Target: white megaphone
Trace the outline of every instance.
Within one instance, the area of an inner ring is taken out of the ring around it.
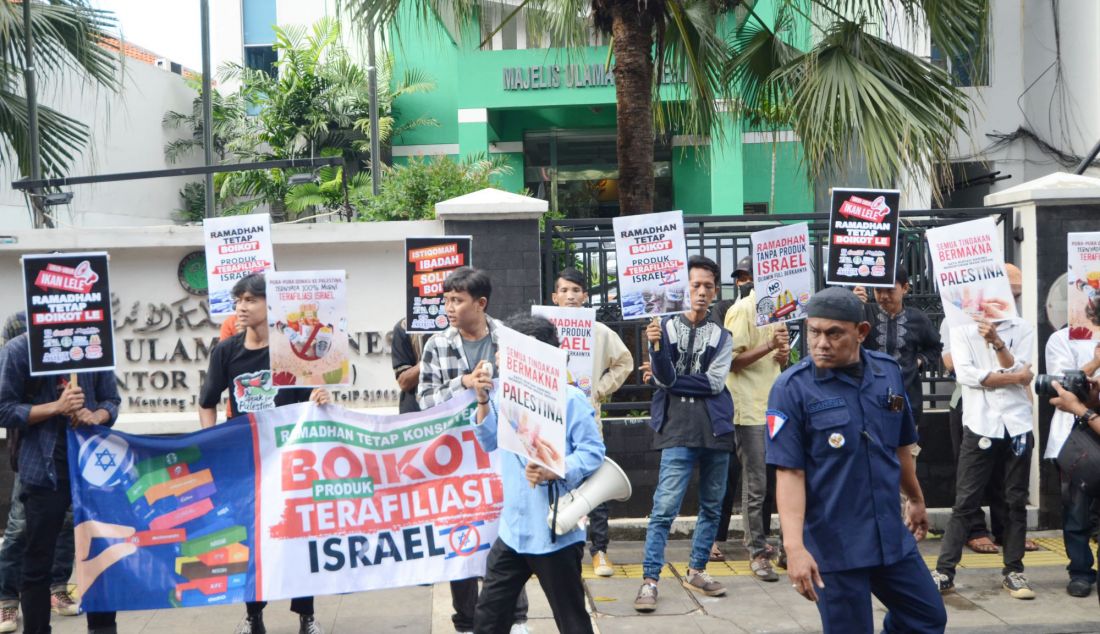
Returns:
[[[623,470],[611,458],[605,458],[603,464],[585,481],[577,488],[564,494],[558,501],[556,519],[552,508],[547,518],[548,524],[557,535],[564,535],[576,529],[579,521],[602,503],[610,500],[625,501],[631,497],[632,491],[631,483]]]

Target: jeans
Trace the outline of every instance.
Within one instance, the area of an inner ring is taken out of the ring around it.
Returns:
[[[766,553],[769,521],[765,520],[765,512],[770,517],[770,509],[767,504],[768,482],[767,466],[765,462],[765,425],[736,425],[735,429],[737,446],[737,455],[742,467],[742,516],[745,529],[744,534],[745,545],[750,553],[750,557],[755,558]]]
[[[1003,540],[1003,574],[1023,571],[1024,542],[1026,537],[1026,508],[1030,470],[1030,458],[1034,443],[1031,432],[1026,435],[1026,449],[1018,457],[1012,450],[1012,441],[1009,437],[990,439],[988,448],[982,449],[983,437],[965,428],[961,445],[956,482],[956,500],[942,542],[936,569],[952,578],[961,556],[963,546],[975,521],[975,516],[981,516],[981,496],[993,477],[998,461],[1004,465],[1004,476],[996,485],[1003,488],[1008,507]]]
[[[24,485],[21,496],[26,518],[26,542],[20,598],[24,619],[24,634],[49,634],[51,605],[50,596],[51,570],[59,535],[71,503],[70,483],[67,478],[60,481],[56,490],[46,487]],[[115,612],[87,612],[87,624],[89,632],[113,632],[115,627]]]
[[[489,552],[483,586],[477,603],[473,631],[477,634],[507,634],[512,626],[518,597],[532,573],[536,576],[551,608],[558,631],[571,634],[589,634],[593,632],[590,618],[586,611],[586,597],[581,572],[584,544],[579,542],[550,553],[538,555],[525,555],[514,550],[498,538]]]
[[[1064,545],[1069,562],[1067,569],[1071,580],[1082,580],[1091,584],[1097,581],[1097,572],[1093,568],[1094,559],[1090,544],[1093,526],[1093,511],[1097,504],[1095,499],[1083,494],[1079,488],[1070,486],[1068,480],[1063,478],[1061,488]]]
[[[450,581],[450,588],[454,613],[452,615],[452,624],[457,632],[468,632],[474,630],[475,616],[479,600],[479,590],[478,577],[460,580]],[[527,623],[528,618],[528,610],[529,606],[525,588],[521,587],[518,596],[513,604],[513,614],[511,624]]]
[[[711,547],[717,535],[722,499],[725,494],[731,453],[727,451],[702,448],[671,447],[662,450],[659,478],[648,525],[644,550],[643,575],[649,579],[658,579],[664,564],[665,547],[671,525],[679,512],[695,466],[699,464],[699,508],[689,565],[693,570],[705,570]]]
[[[588,514],[589,524],[588,531],[591,544],[590,548],[590,552],[593,556],[598,552],[606,552],[609,545],[609,510],[606,502],[596,507]]]
[[[7,526],[3,536],[3,543],[0,547],[0,607],[17,607],[19,603],[19,587],[21,582],[24,553],[26,542],[26,522],[23,503],[19,500],[23,489],[17,476],[12,487],[11,504]],[[72,517],[71,512],[66,515],[60,536],[56,545],[55,556],[50,576],[51,586],[51,593],[60,590],[66,590],[73,571],[74,551]]]
[[[731,453],[729,461],[726,489],[721,506],[719,524],[715,541],[720,542],[726,542],[729,538],[729,527],[732,519],[735,497],[741,477],[741,466],[736,453]]]

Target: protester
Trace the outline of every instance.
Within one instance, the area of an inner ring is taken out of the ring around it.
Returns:
[[[789,335],[785,324],[760,327],[756,325],[756,293],[751,278],[744,281],[738,280],[740,301],[728,311],[724,326],[731,334],[733,342],[731,370],[725,381],[733,399],[737,461],[741,465],[742,501],[742,515],[745,545],[750,552],[750,567],[755,576],[764,581],[773,582],[779,579],[771,564],[772,549],[767,541],[770,524],[774,484],[769,486],[768,467],[765,461],[765,417],[768,395],[774,382],[787,363],[790,354]],[[724,497],[731,502],[729,507],[723,501],[723,510],[731,507],[736,482],[731,479]],[[723,515],[724,524],[728,526],[729,516]],[[720,541],[724,531],[720,529],[719,536]],[[751,270],[751,260],[747,265]]]
[[[725,493],[730,454],[733,450],[732,400],[725,386],[725,378],[729,371],[733,344],[729,333],[707,316],[716,292],[718,265],[708,258],[695,255],[688,259],[690,308],[683,313],[651,322],[646,330],[652,374],[657,387],[651,406],[651,426],[655,430],[654,447],[661,450],[661,464],[646,536],[643,569],[644,580],[633,605],[638,612],[653,612],[658,604],[657,584],[665,559],[665,547],[671,525],[678,514],[695,466],[699,467],[699,509],[688,570],[681,583],[688,589],[707,596],[723,596],[727,589],[705,572],[711,548],[717,534],[722,498]]]
[[[20,501],[21,493],[20,479],[16,476],[13,480],[11,504],[0,550],[0,633],[15,632],[18,628],[19,602],[19,589],[22,579],[22,570],[26,541],[26,519],[23,505]],[[73,526],[71,511],[66,513],[65,520],[56,545],[55,556],[50,575],[51,612],[64,616],[74,616],[79,614],[78,606],[69,589],[69,580],[72,575],[74,555]],[[27,330],[25,311],[19,311],[9,316],[0,330],[0,347]],[[18,472],[19,435],[16,429],[8,428],[9,458],[14,472]]]
[[[269,355],[269,334],[267,318],[266,282],[263,274],[251,274],[239,280],[233,287],[232,294],[236,304],[235,316],[244,331],[219,342],[212,351],[206,376],[199,398],[199,415],[201,426],[207,428],[216,425],[217,413],[216,408],[223,394],[228,390],[229,402],[229,417],[295,403],[310,401],[320,405],[330,404],[331,396],[326,389],[288,388],[277,389],[273,383]],[[290,610],[299,615],[299,634],[322,634],[322,627],[315,617],[313,597],[299,597],[291,601]],[[266,630],[263,620],[263,612],[266,602],[246,602],[246,618],[238,625],[237,634],[265,634]]]
[[[569,385],[565,425],[565,478],[560,478],[551,471],[516,455],[503,455],[500,459],[504,499],[497,538],[489,553],[483,587],[477,603],[474,630],[475,634],[503,634],[509,631],[517,598],[532,574],[537,577],[551,608],[559,632],[583,634],[593,632],[591,620],[586,611],[586,600],[581,570],[586,530],[578,526],[564,535],[555,535],[546,522],[553,500],[576,488],[603,463],[605,451],[596,423],[595,411],[583,392]],[[485,365],[480,364],[474,374],[478,403],[473,428],[484,451],[491,452],[497,449],[499,397],[492,395],[492,378]],[[508,326],[520,333],[557,347],[559,343],[555,325],[545,318],[520,314],[509,319]]]
[[[1001,482],[1007,507],[1003,540],[1003,586],[1014,599],[1032,599],[1035,595],[1025,575],[1023,562],[1026,534],[1026,509],[1030,471],[1030,457],[1034,444],[1032,433],[1032,411],[1029,387],[1034,376],[1030,368],[1034,333],[1032,326],[1020,318],[1011,318],[994,323],[985,320],[952,329],[950,347],[958,383],[962,386],[964,428],[956,481],[956,499],[943,539],[940,555],[932,576],[942,593],[954,590],[954,577],[963,546],[981,510],[982,493],[991,481],[998,461],[1003,461],[1004,469]]]
[[[905,386],[899,366],[889,355],[860,348],[870,330],[860,300],[847,288],[829,288],[815,294],[806,306],[810,359],[805,359],[779,376],[771,390],[767,415],[767,462],[777,467],[777,497],[789,578],[797,592],[817,604],[825,634],[874,632],[871,596],[876,596],[888,609],[882,628],[887,632],[944,632],[947,614],[915,543],[924,537],[929,523],[912,453],[917,437],[915,422],[905,397]],[[904,520],[898,512],[898,490],[907,498]]]
[[[591,401],[596,413],[597,426],[602,436],[601,415],[601,405],[625,382],[633,368],[633,357],[617,334],[604,324],[596,321],[594,325],[593,378]],[[608,519],[610,514],[606,502],[589,512],[589,534],[591,541],[590,553],[592,558],[594,574],[603,577],[611,577],[614,573],[613,565],[607,554],[610,539]],[[569,267],[559,272],[552,295],[552,302],[559,307],[581,308],[588,302],[587,281],[579,270]]]
[[[1097,578],[1092,550],[1089,543],[1093,533],[1093,516],[1098,502],[1072,485],[1062,473],[1061,490],[1063,539],[1069,563],[1067,569],[1070,579],[1065,590],[1069,595],[1081,598],[1089,596]],[[1067,371],[1079,370],[1089,377],[1096,377],[1100,371],[1100,344],[1092,340],[1070,340],[1068,326],[1051,334],[1045,349],[1046,369],[1049,374],[1062,374]],[[1057,458],[1074,425],[1074,415],[1058,410],[1052,417],[1044,458],[1053,460]],[[1089,311],[1089,315],[1095,315],[1095,311]],[[1100,300],[1093,301],[1100,304]]]
[[[418,408],[427,409],[444,402],[456,395],[474,387],[476,379],[474,372],[484,364],[494,364],[493,376],[497,376],[495,357],[497,350],[497,329],[503,325],[486,313],[492,291],[491,280],[483,271],[469,267],[461,267],[454,270],[444,282],[444,309],[450,325],[445,331],[435,334],[424,344],[423,353],[419,360],[419,373],[416,386]],[[451,581],[452,606],[454,610],[451,620],[458,633],[468,632],[474,629],[475,612],[478,599],[478,578]],[[520,592],[514,606],[512,634],[526,634],[528,603],[526,592]]]
[[[20,597],[24,620],[23,631],[28,634],[49,633],[50,627],[52,569],[57,557],[57,546],[71,502],[71,487],[68,463],[67,430],[70,425],[113,425],[117,417],[120,400],[114,375],[111,371],[83,373],[75,384],[66,376],[31,377],[30,372],[28,334],[21,334],[7,343],[0,354],[0,426],[19,431],[18,477],[25,520],[25,540]],[[100,634],[113,634],[116,630],[115,612],[87,612],[86,619],[89,632]]]

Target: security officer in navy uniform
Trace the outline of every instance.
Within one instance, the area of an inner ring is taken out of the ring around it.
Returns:
[[[944,632],[947,618],[944,605],[916,546],[928,530],[927,515],[911,451],[918,438],[899,367],[892,357],[860,347],[871,327],[864,319],[863,303],[847,288],[829,288],[818,293],[808,302],[806,323],[811,359],[805,359],[782,373],[771,390],[767,415],[766,463],[777,466],[777,501],[792,586],[806,598],[817,603],[826,634],[873,632],[872,593],[890,610],[884,620],[884,632]],[[907,499],[904,521],[899,512],[899,489]]]

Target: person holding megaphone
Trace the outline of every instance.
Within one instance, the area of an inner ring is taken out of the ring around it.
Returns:
[[[581,565],[586,537],[585,530],[575,525],[568,532],[554,531],[547,519],[559,495],[566,496],[604,463],[605,447],[595,422],[595,411],[582,391],[569,385],[566,412],[565,478],[560,478],[549,470],[514,454],[501,456],[501,476],[504,497],[498,536],[488,555],[486,570],[474,617],[474,633],[479,634],[506,634],[511,628],[517,597],[532,574],[536,575],[551,607],[558,630],[568,634],[594,632],[586,610]],[[482,363],[472,374],[478,404],[473,423],[478,441],[487,453],[497,449],[499,405],[493,391],[492,370]],[[513,330],[558,348],[559,344],[556,327],[546,318],[517,313],[506,323]]]

